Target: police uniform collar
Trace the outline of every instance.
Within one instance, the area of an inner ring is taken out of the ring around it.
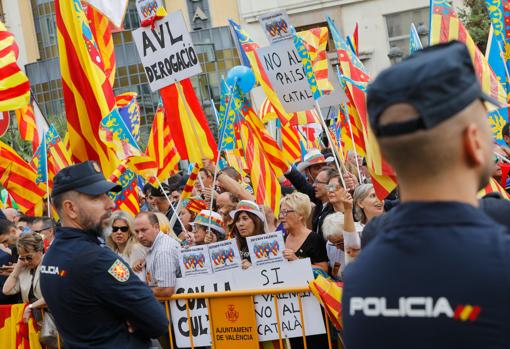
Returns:
[[[62,239],[81,239],[93,242],[99,244],[98,235],[93,232],[71,227],[57,227],[56,234],[57,238]]]
[[[422,225],[429,226],[434,224],[447,225],[472,224],[477,225],[497,225],[482,210],[466,203],[451,201],[438,201],[428,202],[415,201],[411,202],[405,202],[396,207],[389,212],[392,217],[386,221],[385,227],[394,228],[404,226],[417,226]]]

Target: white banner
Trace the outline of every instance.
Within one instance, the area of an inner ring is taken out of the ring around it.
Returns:
[[[132,32],[134,40],[140,56],[151,90],[155,91],[174,83],[201,73],[201,66],[194,48],[181,11],[177,11],[169,14],[168,16],[156,22],[155,28],[147,27],[142,27]]]
[[[305,287],[314,278],[309,258],[291,262],[254,267],[244,270],[229,270],[196,278],[177,278],[176,293],[194,293],[272,288]],[[259,341],[268,341],[278,339],[276,312],[272,295],[255,296],[255,308]],[[302,337],[302,325],[297,296],[296,294],[283,294],[278,296],[279,314],[281,322],[282,335],[287,338]],[[189,300],[192,332],[195,346],[211,346],[211,341],[206,300]],[[302,297],[306,335],[312,335],[326,333],[319,303],[311,293],[304,293]],[[189,330],[187,320],[185,300],[171,302],[171,315],[177,347],[190,347]]]

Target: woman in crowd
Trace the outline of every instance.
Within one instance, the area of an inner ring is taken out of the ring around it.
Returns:
[[[251,266],[251,262],[246,239],[248,237],[264,234],[264,215],[255,202],[247,200],[241,200],[238,204],[236,209],[230,213],[234,223],[233,228],[233,236],[235,237],[240,253],[242,261],[242,268],[246,269]]]
[[[107,244],[111,249],[128,263],[135,272],[135,273],[141,280],[145,280],[145,272],[144,268],[140,269],[134,267],[140,260],[144,260],[147,253],[146,248],[139,243],[137,241],[133,228],[133,219],[131,215],[124,211],[115,211],[112,215],[111,220],[112,224],[111,225],[112,232],[106,239]]]
[[[380,200],[376,196],[374,188],[372,184],[362,184],[355,189],[353,196],[354,208],[354,212],[356,220],[360,221],[362,225],[366,225],[369,221],[375,217],[383,214],[384,210],[384,203]]]
[[[2,291],[5,295],[13,295],[21,292],[23,302],[29,304],[25,309],[23,316],[24,321],[27,322],[32,310],[41,308],[46,304],[41,292],[39,283],[40,271],[40,267],[44,251],[44,244],[42,236],[36,233],[26,233],[17,240],[17,248],[19,256],[18,261],[12,272],[4,283]],[[38,322],[42,320],[41,311],[34,312],[34,317]]]
[[[334,212],[338,212],[342,214],[345,212],[344,202],[342,201],[342,197],[347,193],[342,184],[339,173],[335,170],[330,176],[330,179],[326,187],[327,191],[328,199],[330,204],[333,208]]]
[[[191,224],[193,228],[194,241],[194,245],[200,245],[212,243],[226,239],[225,238],[225,231],[223,227],[223,221],[221,215],[213,211],[207,210],[202,210],[196,217]]]
[[[192,237],[192,229],[191,222],[193,222],[197,215],[200,211],[207,208],[204,200],[197,197],[191,197],[191,198],[183,200],[181,209],[179,213],[179,217],[184,227],[183,231],[179,234],[178,238],[182,241],[187,241],[189,242]],[[177,222],[176,224],[181,224]]]
[[[319,268],[326,272],[328,269],[328,260],[325,246],[323,238],[306,227],[306,222],[311,212],[311,203],[309,197],[303,193],[296,192],[287,195],[281,200],[280,209],[280,219],[287,234],[285,242],[285,249],[283,252],[284,257],[290,261],[296,260],[302,258],[310,258],[313,267]]]

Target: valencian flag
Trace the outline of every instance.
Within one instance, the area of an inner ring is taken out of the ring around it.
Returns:
[[[443,0],[431,0],[430,5],[430,34],[429,41],[431,45],[457,40],[465,43],[471,56],[476,73],[480,81],[482,89],[485,93],[498,101],[503,105],[507,105],[507,96],[506,92],[489,65],[487,60],[478,48],[455,12],[451,4]],[[488,103],[487,106],[491,110],[498,108]]]
[[[87,6],[86,10],[86,14],[89,21],[89,25],[92,32],[99,51],[103,60],[104,68],[105,73],[110,82],[110,85],[113,87],[115,79],[116,63],[113,39],[109,21],[107,17],[99,12],[94,6]]]
[[[225,80],[222,78],[221,87],[221,92],[220,107],[218,115],[219,123],[220,136],[219,145],[219,150],[231,150],[235,149],[235,142],[234,125],[236,117],[235,109],[237,108],[232,104],[238,101],[238,100],[232,98],[232,93]],[[228,108],[228,114],[226,114]]]
[[[334,89],[328,78],[329,71],[328,70],[328,64],[326,48],[328,39],[328,27],[320,27],[318,28],[314,28],[304,31],[298,32],[296,35],[301,38],[310,56],[312,63],[313,72],[319,89],[325,93],[329,93]]]
[[[18,124],[18,128],[20,135],[23,140],[31,142],[32,146],[32,151],[35,152],[40,143],[39,135],[34,113],[33,108],[31,104],[27,104],[27,105],[15,110],[15,113]]]
[[[125,92],[115,97],[118,110],[124,122],[137,142],[140,140],[140,108],[137,102],[137,92]]]
[[[313,123],[320,123],[319,115],[317,113],[315,109],[311,109],[302,111],[291,113],[291,118],[289,122],[291,126],[301,125],[305,125]],[[266,98],[262,104],[259,109],[259,115],[263,120],[272,119],[276,118],[276,113],[270,101]],[[275,116],[267,115],[271,113]]]
[[[167,118],[165,118],[163,106],[159,105],[156,111],[148,141],[146,152],[147,156],[152,159],[157,163],[157,177],[162,181],[167,179],[178,170],[178,165],[180,158],[176,150],[175,144],[170,131],[171,128]]]
[[[374,188],[379,199],[383,199],[396,188],[397,184],[393,169],[389,166],[383,158],[374,135],[368,123],[368,116],[366,106],[366,88],[369,78],[365,68],[355,53],[340,35],[333,21],[328,16],[327,20],[337,51],[339,63],[339,79],[349,100],[354,108],[348,112],[353,116],[355,120],[354,124],[363,134],[367,163],[367,167],[371,175]]]
[[[17,63],[19,52],[17,45],[12,34],[6,30],[4,23],[0,22],[0,111],[5,111],[14,110],[25,106],[30,103],[30,86],[28,78],[19,67]]]
[[[343,291],[343,287],[342,283],[337,282],[327,279],[320,274],[317,278],[310,282],[310,289],[314,295],[319,301],[325,309],[329,319],[338,330],[341,330],[343,326],[342,319],[342,306],[341,302]]]
[[[198,179],[200,167],[198,163],[195,163],[192,169],[184,187],[181,193],[180,200],[182,201],[187,199],[190,198],[197,179]]]
[[[190,79],[188,78],[169,86],[165,87],[160,90],[167,122],[171,125],[171,133],[176,147],[181,159],[196,163],[202,164],[202,159],[216,159],[217,155],[217,145],[208,125],[207,120],[194,90]]]
[[[491,177],[487,186],[478,193],[478,197],[482,197],[491,193],[499,193],[502,199],[510,200],[510,194],[492,177]]]
[[[41,345],[39,341],[40,331],[33,317],[30,317],[28,323],[23,322],[23,315],[25,308],[29,304],[6,304],[0,306],[0,348],[27,349],[42,349]]]
[[[130,130],[124,122],[117,109],[115,108],[110,114],[103,118],[100,124],[99,133],[100,138],[107,146],[115,151],[118,159],[123,160],[133,156],[140,156],[142,153]]]
[[[410,29],[409,48],[409,53],[412,54],[417,51],[423,49],[422,44],[416,28],[414,24],[415,23],[411,23]]]
[[[17,154],[15,150],[6,144],[0,141],[0,184],[7,189],[24,214],[38,216],[42,215],[43,203],[43,198],[46,193],[46,183],[36,184],[37,173],[30,165]]]
[[[266,95],[275,109],[277,115],[283,124],[287,123],[291,117],[284,109],[282,104],[272,86],[259,58],[256,51],[259,47],[259,45],[251,39],[247,33],[235,22],[233,20],[229,19],[230,26],[235,34],[234,40],[239,42],[242,56],[246,58],[249,62],[249,65],[253,71],[257,82],[260,84]],[[270,121],[265,119],[264,122]]]
[[[122,186],[122,190],[118,193],[109,193],[116,206],[117,209],[129,212],[134,217],[139,213],[140,209],[138,199],[138,195],[136,190],[137,184],[137,177],[135,173],[126,167],[126,162],[122,161],[112,173],[109,178],[109,180]]]
[[[108,174],[112,172],[117,163],[116,155],[99,139],[99,127],[103,118],[111,114],[115,107],[115,99],[110,81],[105,73],[105,66],[98,46],[94,39],[80,1],[76,0],[55,0],[56,20],[58,35],[58,42],[60,65],[62,76],[62,87],[71,149],[74,161],[81,162],[88,160],[95,160],[99,162],[103,171]]]

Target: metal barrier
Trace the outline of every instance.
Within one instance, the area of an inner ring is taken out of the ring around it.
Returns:
[[[169,340],[171,349],[174,349],[173,340],[171,316],[169,302],[179,300],[186,300],[187,324],[191,334],[191,320],[189,302],[190,299],[203,299],[208,300],[214,298],[222,298],[231,297],[250,296],[254,302],[253,297],[261,295],[275,295],[291,293],[296,293],[297,295],[301,321],[302,335],[304,349],[307,349],[306,335],[305,330],[305,322],[302,305],[301,293],[311,292],[309,286],[305,287],[272,289],[244,290],[240,291],[211,292],[199,293],[187,293],[175,294],[170,297],[158,298],[158,300],[164,303],[166,314],[169,321],[168,330]],[[281,328],[278,301],[278,297],[273,297],[276,313],[276,320],[278,324],[277,328],[280,348],[284,348],[283,343],[283,337],[281,332]],[[323,312],[327,335],[328,343],[328,348],[332,349],[332,345],[330,331],[329,322],[325,312]],[[191,335],[190,340],[191,349],[195,348],[193,340],[193,335]],[[208,304],[208,312],[210,324],[213,320],[210,312],[210,308]],[[58,344],[58,348],[61,349],[61,342],[59,336]],[[214,340],[211,346],[214,349]]]

